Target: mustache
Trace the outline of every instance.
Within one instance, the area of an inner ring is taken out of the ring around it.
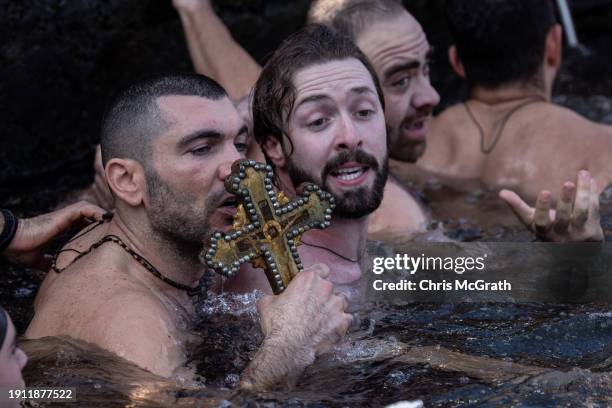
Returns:
[[[405,119],[401,122],[400,127],[407,127],[411,125],[415,122],[429,117],[432,116],[433,111],[433,107],[425,107],[417,112],[417,113],[414,117],[408,118]]]
[[[216,208],[220,207],[223,202],[228,198],[228,193],[223,189],[219,191],[214,193],[210,194],[207,199],[205,205],[208,211],[211,212],[215,210]]]
[[[357,150],[352,152],[343,151],[325,164],[322,173],[322,181],[332,172],[342,165],[349,162],[355,162],[369,167],[376,171],[379,169],[380,165],[375,157],[361,150]]]

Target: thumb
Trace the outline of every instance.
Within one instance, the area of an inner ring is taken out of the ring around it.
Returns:
[[[325,264],[321,263],[317,263],[312,265],[308,268],[308,269],[312,271],[320,277],[324,279],[325,279],[329,276],[330,272],[330,271],[329,267]]]
[[[533,222],[535,210],[522,200],[515,192],[508,190],[504,189],[499,192],[499,196],[510,208],[523,224],[530,226]]]

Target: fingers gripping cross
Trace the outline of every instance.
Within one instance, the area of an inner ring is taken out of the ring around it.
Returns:
[[[238,271],[242,263],[249,262],[256,268],[263,268],[275,294],[281,293],[295,275],[303,269],[297,250],[302,234],[312,228],[322,229],[330,226],[331,214],[335,206],[335,198],[312,183],[302,183],[297,190],[297,196],[292,202],[281,192],[276,192],[272,184],[273,174],[271,166],[259,163],[252,160],[238,160],[232,166],[232,171],[225,181],[225,187],[228,192],[235,194],[239,203],[233,224],[233,229],[227,233],[217,232],[213,234],[209,246],[200,253],[200,260],[218,273],[227,276],[234,276]]]

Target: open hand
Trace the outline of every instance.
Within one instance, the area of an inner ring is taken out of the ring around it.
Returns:
[[[56,211],[27,219],[20,219],[15,236],[3,254],[12,263],[35,267],[42,270],[47,270],[50,264],[51,256],[44,253],[52,240],[75,224],[83,221],[88,222],[102,219],[106,211],[99,207],[85,201],[81,201]]]
[[[531,207],[526,203],[514,192],[507,190],[502,190],[499,195],[510,207],[519,219],[542,240],[558,242],[602,241],[604,237],[600,222],[598,189],[595,181],[587,170],[581,170],[578,175],[577,185],[568,181],[562,187],[560,198],[557,203],[556,211],[551,209],[551,192],[543,189],[538,195],[535,208]]]

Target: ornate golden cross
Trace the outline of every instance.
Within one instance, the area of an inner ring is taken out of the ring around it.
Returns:
[[[297,190],[297,197],[292,202],[281,192],[277,193],[273,188],[272,181],[274,176],[271,166],[250,160],[238,160],[232,166],[232,171],[225,181],[225,189],[236,196],[239,203],[233,223],[233,229],[227,233],[215,232],[212,237],[209,248],[202,251],[199,258],[202,262],[220,274],[231,277],[237,273],[242,263],[249,262],[256,268],[263,268],[275,294],[281,293],[297,273],[303,269],[297,250],[302,234],[312,228],[322,229],[329,226],[332,212],[335,207],[335,198],[312,183],[302,183]]]

